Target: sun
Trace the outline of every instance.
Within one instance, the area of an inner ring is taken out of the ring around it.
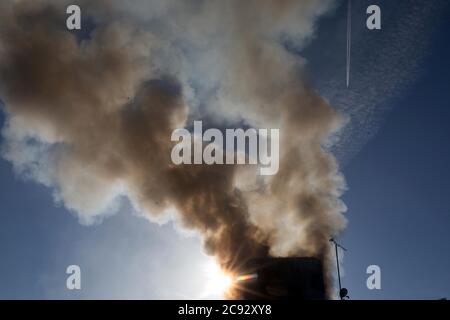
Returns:
[[[233,277],[225,272],[214,260],[209,260],[205,265],[204,269],[205,273],[206,282],[204,292],[204,296],[219,299],[224,298],[226,293],[231,287],[233,283]]]

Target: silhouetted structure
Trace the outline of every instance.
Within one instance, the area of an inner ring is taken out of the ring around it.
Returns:
[[[287,258],[262,258],[249,260],[242,268],[242,273],[237,278],[238,295],[240,299],[247,299],[251,300],[260,299],[285,299],[308,300],[322,300],[326,299],[323,271],[323,267],[321,261],[315,258],[295,257]]]
[[[348,292],[348,290],[347,289],[342,287],[341,282],[340,269],[339,260],[338,247],[345,251],[347,251],[348,250],[334,240],[332,237],[329,241],[333,243],[335,247],[336,263],[338,280],[339,288],[339,296],[341,300],[348,299],[349,299]]]

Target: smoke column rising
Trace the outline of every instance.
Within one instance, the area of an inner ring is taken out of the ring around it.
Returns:
[[[17,172],[52,189],[55,199],[77,214],[82,223],[92,223],[114,211],[115,203],[124,196],[151,220],[158,222],[175,219],[179,226],[200,232],[206,252],[215,256],[224,268],[233,269],[248,257],[311,255],[327,261],[330,247],[327,240],[345,228],[344,204],[338,199],[346,186],[335,159],[323,148],[341,125],[341,117],[308,84],[302,71],[303,59],[286,51],[282,42],[289,41],[300,47],[313,37],[315,19],[332,7],[331,1],[271,1],[132,1],[127,9],[120,1],[81,2],[83,16],[93,20],[95,27],[81,36],[65,30],[66,4],[62,1],[24,1],[0,3],[0,97],[4,101],[7,121],[3,131],[3,156],[12,163]],[[191,119],[203,117],[222,124],[244,123],[259,128],[280,128],[280,170],[276,176],[258,177],[254,167],[226,165],[173,165],[170,158],[172,130],[190,125]]]

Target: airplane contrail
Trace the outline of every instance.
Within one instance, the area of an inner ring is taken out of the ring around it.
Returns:
[[[346,77],[346,83],[347,87],[349,87],[350,75],[351,55],[351,0],[348,0],[348,10],[347,15],[348,13],[347,20],[347,58]]]

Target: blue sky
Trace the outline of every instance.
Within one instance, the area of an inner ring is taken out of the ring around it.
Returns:
[[[448,33],[450,26],[449,21],[438,20],[434,32],[428,35],[429,45],[420,64],[419,73],[414,83],[405,86],[398,95],[379,106],[388,110],[381,121],[374,136],[343,168],[349,189],[342,198],[348,207],[347,217],[350,224],[340,240],[349,249],[344,258],[345,274],[343,284],[349,289],[351,297],[359,299],[435,299],[449,296],[450,288],[450,236],[448,228],[450,224],[450,171],[448,165],[450,161],[448,142],[450,135],[449,85],[450,73]],[[382,275],[382,290],[368,290],[366,286],[366,267],[372,264],[380,265]]]
[[[343,198],[348,207],[349,226],[342,239],[349,249],[345,262],[347,276],[344,281],[356,298],[381,298],[430,299],[448,296],[450,291],[450,236],[449,232],[450,218],[450,152],[448,145],[450,134],[449,86],[450,66],[448,59],[450,52],[446,31],[450,26],[447,22],[434,37],[430,55],[426,58],[424,71],[419,80],[407,90],[405,94],[391,102],[394,106],[383,122],[377,134],[343,170],[350,188]],[[378,264],[382,269],[382,291],[368,291],[363,283],[366,277],[364,267],[371,264]]]
[[[448,146],[450,135],[450,79],[450,45],[448,41],[449,20],[441,18],[450,14],[450,5],[442,6],[438,17],[424,15],[416,30],[406,31],[391,21],[400,21],[405,12],[413,16],[414,6],[421,1],[404,1],[397,6],[387,1],[362,1],[354,7],[354,62],[350,89],[345,89],[345,38],[340,31],[345,24],[345,6],[320,21],[316,38],[302,51],[309,62],[307,66],[318,89],[338,109],[351,114],[351,122],[336,150],[349,188],[342,198],[347,206],[348,227],[339,240],[349,251],[345,253],[343,285],[349,289],[350,297],[356,299],[434,299],[450,296],[450,168],[450,150]],[[50,190],[15,175],[9,162],[0,159],[0,299],[83,298],[201,298],[203,276],[198,272],[208,259],[202,252],[199,238],[175,230],[171,224],[159,226],[131,213],[129,206],[124,203],[118,213],[93,226],[81,226],[74,214],[54,203]],[[378,2],[383,12],[383,30],[372,34],[364,28],[364,5]],[[67,291],[65,268],[71,264],[79,264],[82,270],[82,291]],[[382,290],[368,290],[366,286],[366,267],[373,264],[380,265],[382,274]],[[393,44],[385,41],[391,31],[401,38],[415,34],[403,53]],[[402,61],[410,67],[408,74],[391,83],[389,75],[399,75],[402,71],[397,69]],[[331,28],[340,34],[335,37],[328,32]],[[394,87],[393,92],[387,91],[386,85]],[[379,67],[370,64],[375,58]],[[0,119],[4,123],[4,113]]]

